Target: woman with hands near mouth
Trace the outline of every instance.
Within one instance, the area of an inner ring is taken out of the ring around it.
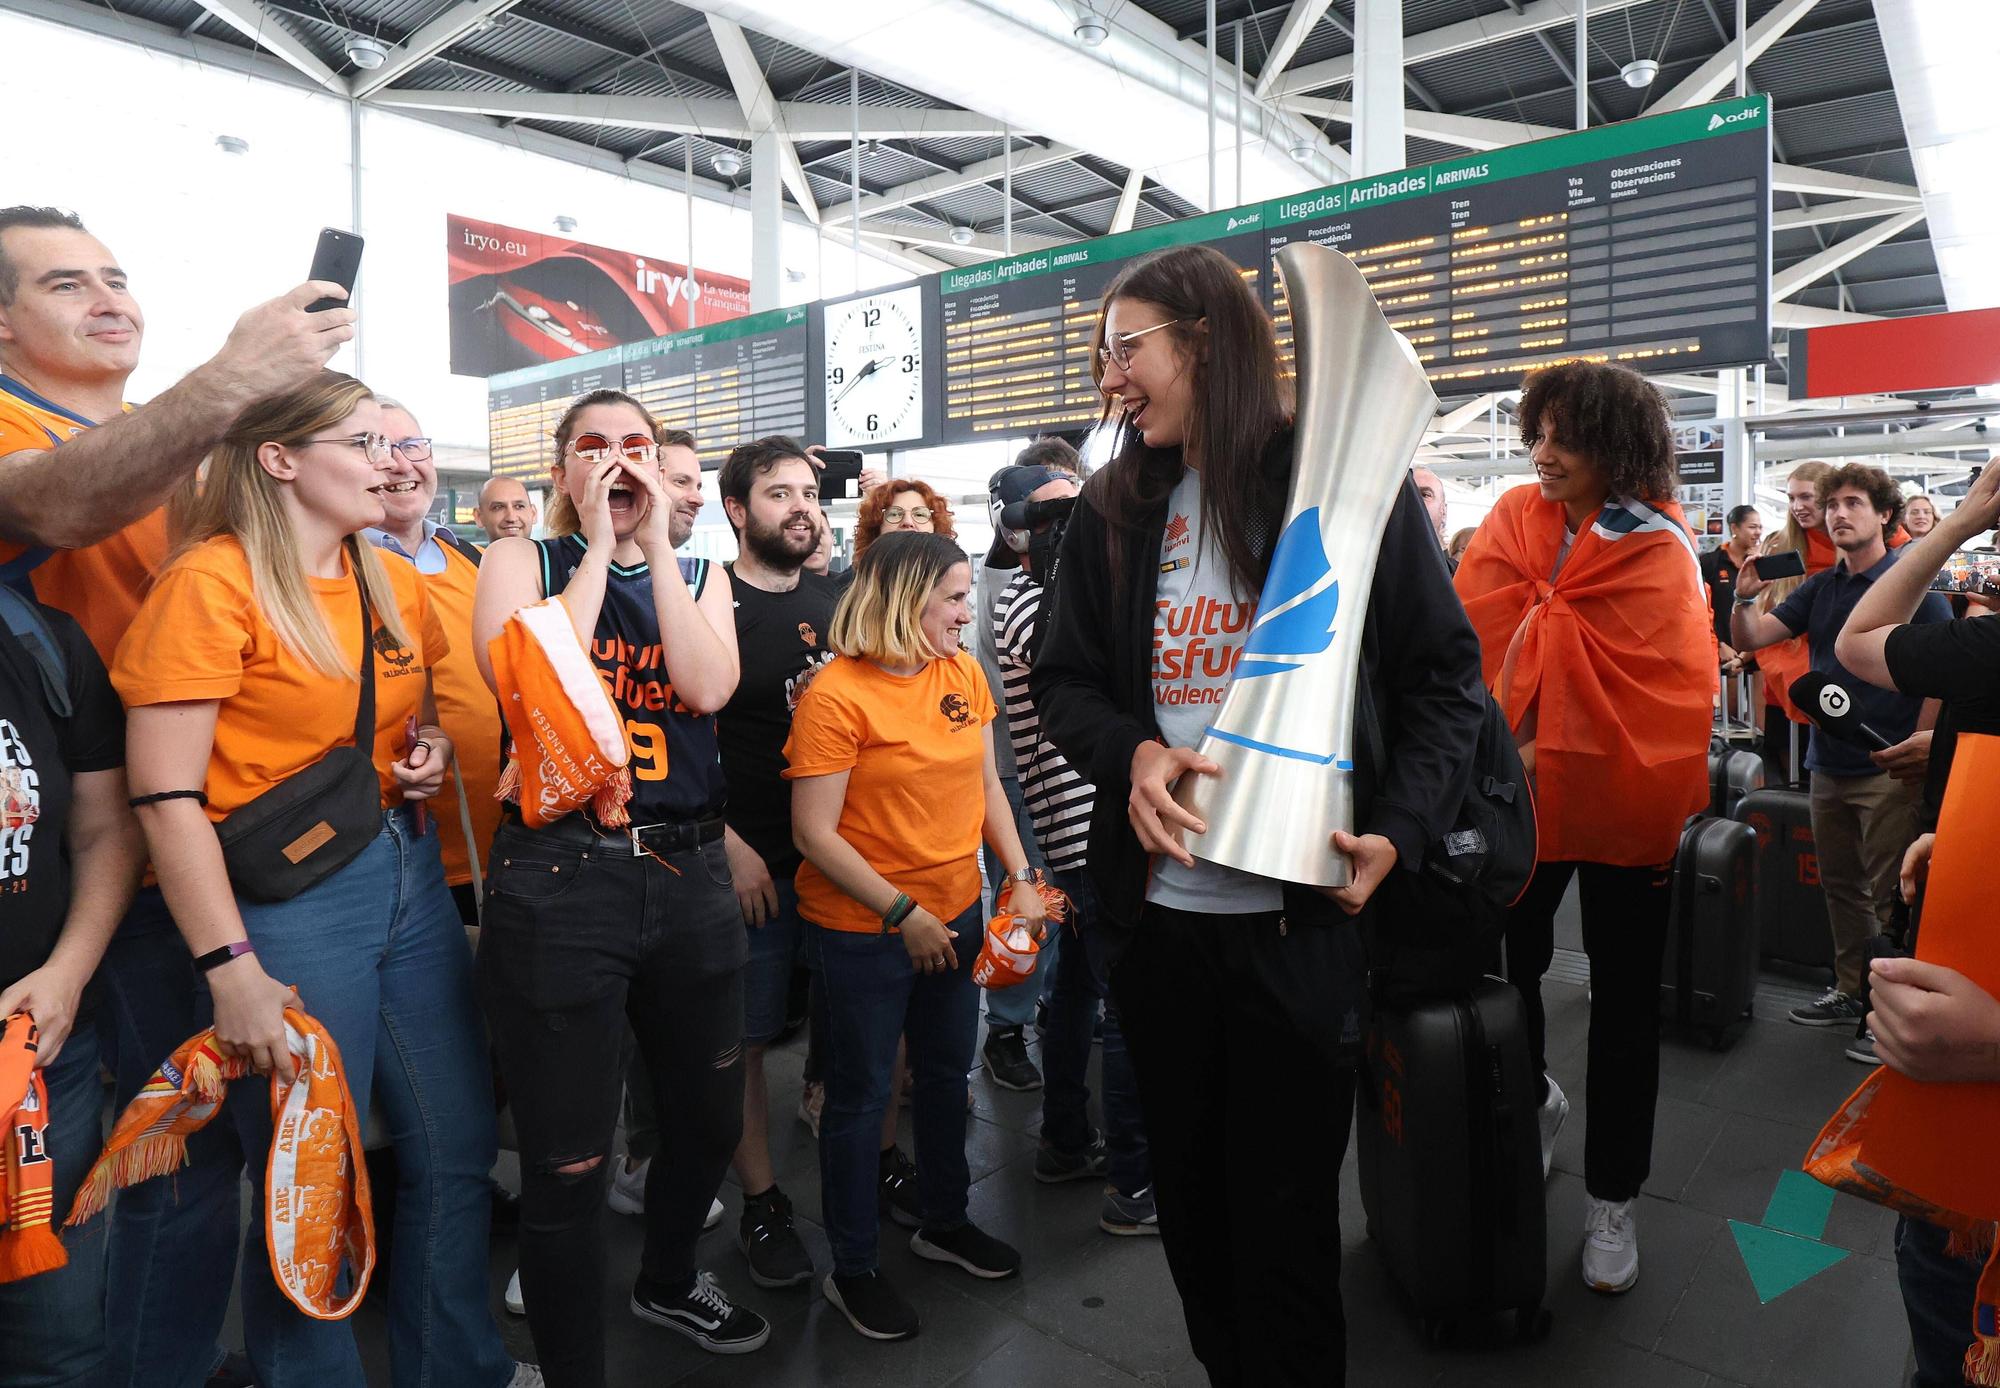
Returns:
[[[868,1339],[901,1340],[918,1333],[918,1315],[878,1269],[878,1146],[899,1037],[908,1038],[922,1221],[909,1246],[916,1254],[991,1280],[1018,1272],[1018,1252],[969,1223],[965,1133],[968,1072],[973,1062],[979,1000],[971,972],[982,938],[979,848],[982,838],[1010,874],[1009,909],[1039,938],[1047,918],[997,773],[990,726],[995,710],[984,673],[961,639],[972,619],[970,562],[954,542],[934,533],[906,532],[883,535],[861,559],[828,638],[836,657],[814,676],[797,706],[786,748],[794,840],[805,861],[797,878],[800,915],[815,928],[827,1009],[825,1100],[819,1132],[823,1207],[835,1267],[823,1286],[827,1297]]]
[[[689,434],[663,430],[631,396],[605,389],[578,398],[557,424],[547,540],[503,539],[490,546],[481,567],[472,625],[483,673],[493,682],[489,645],[518,611],[557,594],[623,722],[632,784],[628,826],[605,827],[586,806],[535,829],[509,804],[492,847],[477,982],[522,1142],[521,1287],[542,1371],[553,1388],[601,1388],[605,1381],[602,1210],[629,1033],[635,1036],[658,1112],[672,1113],[644,1186],[645,1251],[629,1304],[636,1317],[676,1330],[713,1354],[749,1353],[768,1339],[768,1322],[735,1304],[695,1261],[697,1237],[741,1135],[744,934],[723,840],[724,791],[714,716],[735,689],[739,669],[729,581],[718,567],[675,557],[700,505],[700,466]]]

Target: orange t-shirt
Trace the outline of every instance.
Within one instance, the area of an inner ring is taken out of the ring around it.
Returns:
[[[477,669],[471,632],[471,617],[478,570],[460,551],[440,540],[447,566],[442,573],[422,575],[423,588],[452,647],[432,672],[440,725],[452,739],[473,826],[474,850],[482,865],[500,821],[501,807],[494,793],[500,773],[500,751],[503,725],[498,700]],[[448,781],[431,804],[439,825],[441,850],[448,883],[462,886],[472,880],[456,787]]]
[[[150,581],[165,561],[169,547],[164,506],[95,544],[78,549],[49,551],[30,571],[35,594],[41,602],[74,616],[108,667],[122,635],[141,605]],[[0,376],[0,457],[23,451],[47,449],[94,426],[94,422],[72,414],[9,379]],[[28,547],[0,541],[0,566],[20,558]]]
[[[972,654],[962,651],[952,659],[931,661],[915,675],[895,676],[869,661],[838,656],[814,676],[797,705],[786,746],[787,779],[851,773],[837,830],[880,875],[947,923],[979,900],[981,885],[977,859],[985,813],[983,735],[995,712],[987,680]],[[798,871],[796,882],[801,916],[826,928],[853,932],[880,932],[880,916],[848,896],[808,861]]]
[[[206,784],[209,818],[217,821],[320,759],[337,745],[352,745],[359,683],[321,674],[282,646],[256,603],[248,560],[235,539],[221,536],[195,547],[160,575],[117,650],[110,675],[127,707],[186,701],[220,700]],[[396,647],[377,620],[374,639],[376,720],[374,752],[385,808],[402,804],[401,792],[387,768],[401,756],[405,720],[421,711],[426,672],[450,649],[415,568],[397,555],[381,554],[406,628],[422,643],[421,652]],[[350,569],[337,579],[307,579],[343,652],[358,644],[358,587]]]

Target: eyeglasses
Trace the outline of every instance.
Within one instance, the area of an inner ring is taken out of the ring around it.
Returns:
[[[1176,324],[1200,321],[1195,319],[1171,319],[1147,328],[1125,333],[1106,334],[1105,345],[1097,349],[1100,366],[1114,364],[1122,371],[1130,369],[1132,344],[1147,335]]]
[[[926,523],[932,520],[933,512],[927,507],[917,507],[906,511],[901,507],[892,506],[883,511],[883,520],[889,524],[899,524],[906,518],[919,523]]]
[[[570,452],[580,460],[592,464],[602,463],[611,457],[614,451],[613,443],[603,436],[595,433],[584,433],[574,437],[569,444]],[[622,437],[615,445],[615,452],[628,462],[643,462],[651,460],[657,452],[657,444],[650,435],[634,433]]]
[[[427,437],[412,437],[390,442],[389,447],[407,460],[413,462],[428,461],[432,455],[432,440]]]
[[[308,439],[305,444],[340,444],[359,450],[371,462],[383,462],[389,460],[392,444],[383,434],[366,433],[348,437]]]

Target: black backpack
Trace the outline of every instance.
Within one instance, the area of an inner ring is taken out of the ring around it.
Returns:
[[[56,719],[67,719],[73,714],[69,698],[67,663],[60,643],[35,600],[6,583],[0,581],[0,624],[25,650],[36,665],[45,700]]]

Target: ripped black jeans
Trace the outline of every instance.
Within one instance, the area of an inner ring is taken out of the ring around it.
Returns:
[[[744,933],[722,842],[634,859],[627,840],[591,840],[564,823],[540,832],[509,822],[495,836],[477,968],[479,988],[519,1136],[523,1191],[520,1231],[522,1292],[542,1370],[551,1388],[602,1388],[606,1380],[603,1332],[605,1183],[612,1165],[627,1031],[636,1037],[664,1124],[647,1182],[641,1285],[665,1296],[685,1289],[695,1276],[695,1246],[712,1196],[723,1180],[741,1131]]]

